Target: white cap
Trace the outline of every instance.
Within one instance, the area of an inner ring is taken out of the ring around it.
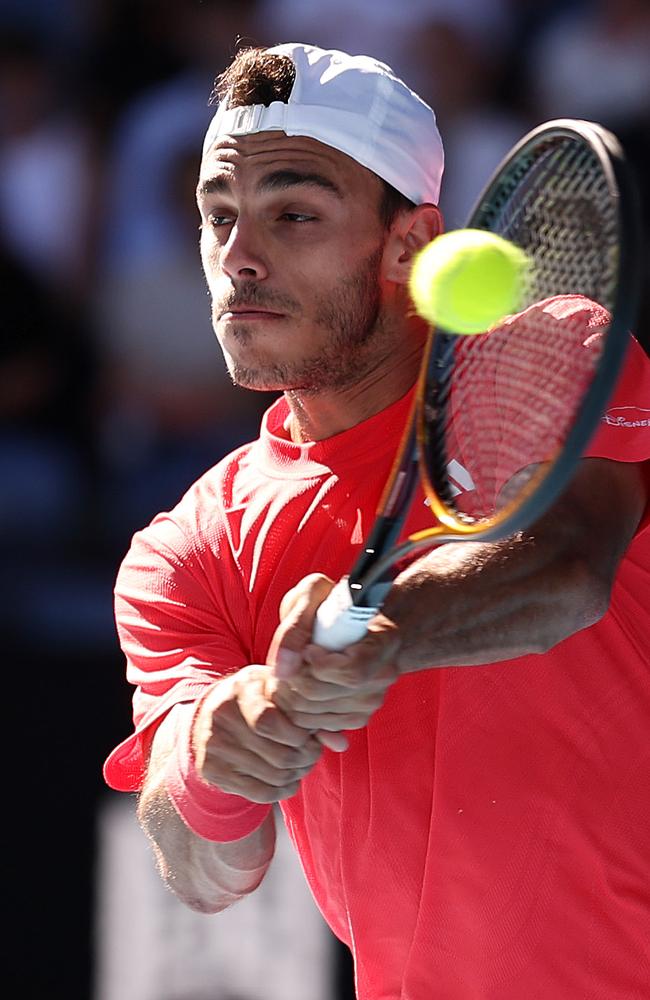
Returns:
[[[278,130],[290,136],[303,136],[315,139],[346,154],[381,178],[416,204],[438,202],[444,162],[444,153],[433,110],[398,78],[387,65],[366,56],[354,56],[299,43],[288,43],[265,50],[290,57],[296,68],[295,81],[288,102],[230,108],[220,105],[206,133],[203,149],[204,156],[218,138]]]

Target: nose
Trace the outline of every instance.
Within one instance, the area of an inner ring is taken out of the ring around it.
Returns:
[[[268,269],[262,247],[260,234],[251,223],[245,220],[240,216],[232,227],[227,241],[222,248],[221,261],[222,269],[233,279],[241,278],[262,280],[268,276]]]

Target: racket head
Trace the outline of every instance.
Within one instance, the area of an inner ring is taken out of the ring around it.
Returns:
[[[542,515],[565,488],[598,423],[621,368],[639,299],[641,244],[636,195],[620,144],[612,134],[594,123],[564,119],[539,126],[522,138],[500,165],[477,201],[466,227],[496,232],[526,251],[533,264],[521,310],[482,335],[462,336],[433,331],[421,372],[417,419],[421,480],[439,526],[411,537],[418,545],[442,531],[460,537],[500,538],[522,529]],[[459,475],[470,488],[458,490]]]

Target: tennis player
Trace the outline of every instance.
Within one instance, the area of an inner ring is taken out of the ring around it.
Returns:
[[[245,388],[282,391],[262,422],[259,439],[233,453],[199,479],[175,508],[135,536],[116,583],[117,624],[134,692],[135,731],[108,759],[104,773],[112,788],[140,792],[139,817],[154,846],[162,877],[186,904],[204,913],[221,911],[259,886],[275,852],[273,803],[278,802],[316,901],[332,929],[354,952],[357,995],[364,1000],[497,1000],[647,997],[650,978],[650,739],[650,365],[634,342],[617,393],[569,491],[533,529],[501,543],[447,544],[418,559],[399,575],[367,638],[341,653],[329,654],[309,643],[315,609],[353,561],[371,524],[407,415],[426,330],[409,308],[407,281],[414,254],[441,231],[438,201],[444,155],[433,112],[383,65],[368,58],[291,44],[239,53],[219,82],[220,104],[206,136],[198,186],[202,261],[211,297],[214,328],[233,379]],[[593,320],[584,301],[564,301],[554,319],[581,311],[586,331]],[[430,516],[420,496],[406,531],[428,527]],[[472,481],[457,461],[458,490],[472,490]]]

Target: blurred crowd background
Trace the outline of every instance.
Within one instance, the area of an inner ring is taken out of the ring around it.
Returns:
[[[15,929],[18,994],[73,999],[92,995],[95,820],[103,795],[101,760],[130,729],[130,700],[113,629],[111,592],[116,569],[134,531],[175,503],[190,483],[231,448],[253,436],[268,397],[235,389],[228,381],[210,325],[208,300],[198,258],[198,219],[193,198],[202,135],[214,110],[207,105],[214,79],[240,44],[300,40],[374,55],[385,60],[435,107],[448,156],[442,204],[449,229],[460,226],[485,180],[514,141],[543,119],[572,116],[599,120],[619,134],[645,188],[650,171],[650,3],[635,0],[296,0],[0,0],[0,611],[5,667],[22,689],[4,708],[9,734],[5,773],[12,777],[5,800],[10,823],[8,915]],[[648,330],[647,300],[640,323]],[[648,197],[642,210],[648,230]]]

